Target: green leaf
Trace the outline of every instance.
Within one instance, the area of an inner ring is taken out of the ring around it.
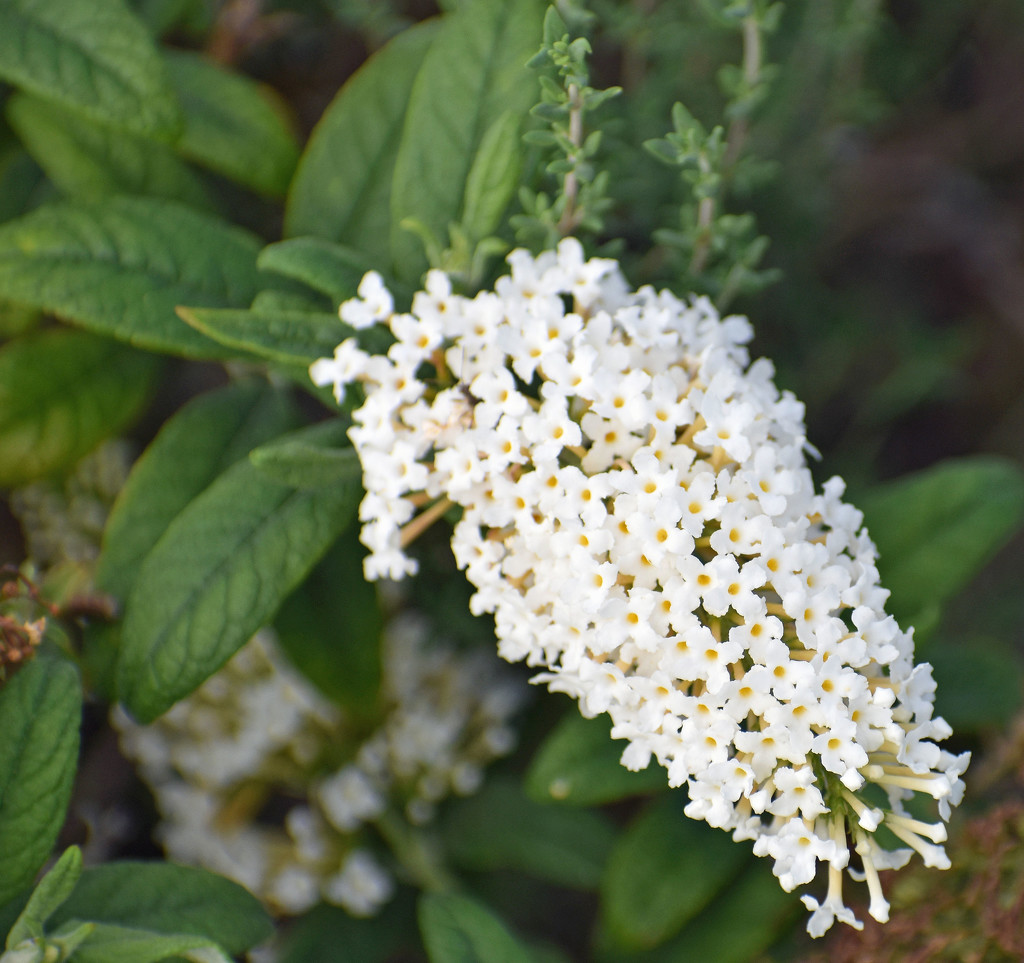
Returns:
[[[221,358],[230,354],[181,322],[173,311],[178,304],[198,304],[220,307],[248,305],[259,286],[255,261],[260,246],[257,239],[239,228],[172,202],[140,197],[114,197],[95,202],[58,202],[0,226],[0,296],[41,308],[75,323],[148,349],[197,358]]]
[[[0,77],[23,89],[59,102],[87,116],[164,140],[174,139],[181,126],[180,110],[154,45],[144,26],[121,0],[5,0],[0,5]]]
[[[377,711],[381,678],[380,642],[383,622],[374,584],[367,582],[363,575],[362,561],[365,551],[358,543],[358,533],[354,527],[345,533],[298,588],[283,604],[274,622],[280,644],[292,663],[328,697],[357,717],[373,719]]]
[[[731,881],[701,913],[687,924],[675,939],[652,953],[631,955],[629,959],[641,963],[689,963],[696,960],[713,960],[717,963],[750,963],[761,958],[803,909],[795,894],[786,892],[780,887],[768,861],[760,859],[750,861],[742,873]],[[729,843],[737,848],[748,844]]]
[[[319,358],[333,356],[337,344],[356,333],[333,314],[291,310],[270,312],[252,310],[189,308],[180,308],[179,316],[198,332],[235,353],[246,352],[271,361],[308,365]]]
[[[77,919],[95,921],[109,925],[135,928],[168,935],[185,935],[216,940],[229,954],[239,954],[268,937],[272,931],[271,921],[259,902],[241,886],[206,870],[163,862],[118,861],[86,869],[70,897],[53,917],[54,925]]]
[[[1016,465],[995,457],[979,456],[946,462],[879,487],[857,500],[878,550],[882,584],[892,592],[888,608],[903,624],[934,623],[943,604],[963,588],[1020,527],[1024,512],[1024,478]]]
[[[298,489],[313,489],[347,483],[359,470],[357,453],[350,447],[328,447],[347,444],[347,424],[338,418],[300,431],[293,436],[285,436],[250,452],[250,461],[270,479]]]
[[[65,901],[79,880],[83,868],[82,855],[78,846],[72,846],[65,851],[54,866],[47,872],[37,885],[24,908],[7,936],[6,948],[11,949],[23,941],[44,936],[45,923]]]
[[[586,806],[615,801],[624,797],[667,789],[667,773],[655,764],[640,772],[631,772],[619,763],[623,745],[610,737],[611,723],[605,716],[589,720],[579,715],[578,710],[570,709],[535,754],[526,776],[525,788],[528,794],[539,803],[561,802],[572,805]]]
[[[1017,650],[1002,639],[958,634],[955,639],[937,638],[928,645],[927,659],[933,666],[936,683],[936,710],[959,734],[1008,725],[1021,707],[1024,688],[1024,667]]]
[[[611,823],[597,811],[577,810],[538,803],[526,796],[518,782],[509,779],[489,778],[480,792],[470,797],[453,802],[447,809],[443,827],[446,849],[456,863],[471,870],[484,871],[512,869],[567,887],[589,889],[597,887],[615,836]]]
[[[351,482],[324,489],[299,490],[271,481],[247,460],[232,466],[179,514],[143,563],[125,610],[117,684],[121,699],[140,721],[150,722],[222,666],[255,631],[271,619],[281,602],[299,583],[345,527],[354,515],[359,489],[358,463],[354,461]]]
[[[289,191],[285,219],[285,235],[313,235],[345,243],[362,252],[369,261],[382,267],[390,263],[390,197],[394,164],[413,81],[437,29],[437,21],[429,21],[404,31],[377,52],[346,82],[317,125],[304,152]]]
[[[166,145],[95,121],[59,104],[28,94],[14,94],[7,103],[7,118],[31,154],[60,191],[66,195],[88,199],[115,194],[136,194],[177,200],[206,210],[211,207],[210,199],[198,176]]]
[[[340,908],[322,903],[292,922],[284,933],[279,963],[309,963],[332,960],[338,953],[338,947],[344,947],[345,959],[354,963],[382,963],[400,958],[399,951],[403,945],[415,944],[416,940],[411,908],[407,906],[406,893],[400,892],[379,914],[367,919],[356,919]]]
[[[396,161],[391,195],[392,255],[399,278],[415,283],[426,266],[422,242],[400,225],[407,218],[419,222],[436,238],[448,238],[449,224],[461,222],[470,169],[488,131],[504,116],[524,118],[537,99],[537,75],[525,65],[540,43],[542,13],[537,0],[480,0],[445,18],[444,27],[427,53],[414,84]]]
[[[231,384],[195,398],[168,420],[132,469],[112,511],[105,530],[103,547],[97,566],[98,587],[120,599],[126,599],[144,559],[180,512],[230,466],[247,456],[252,449],[296,425],[298,414],[286,395],[261,381],[251,380]]]
[[[296,166],[299,151],[287,105],[273,90],[238,73],[226,70],[198,54],[186,51],[165,49],[164,56],[171,80],[184,108],[184,131],[176,146],[181,155],[260,193],[276,196],[284,195]]]
[[[72,465],[104,439],[130,425],[148,399],[160,360],[88,333],[63,329],[51,329],[19,338],[0,348],[0,485],[14,487]]]
[[[498,228],[503,214],[517,187],[522,164],[520,130],[523,117],[511,111],[506,111],[493,122],[483,136],[466,179],[461,226],[473,244],[494,233]]]
[[[640,950],[659,945],[698,915],[735,874],[749,857],[749,850],[733,842],[729,835],[688,817],[683,812],[684,794],[676,792],[660,797],[636,819],[619,839],[609,858],[601,889],[604,919],[615,942],[625,949]]]
[[[145,930],[99,923],[94,925],[92,932],[72,956],[74,963],[158,963],[163,960],[183,958],[196,963],[232,963],[215,942],[204,937],[184,935],[166,935]]]
[[[15,674],[0,691],[0,778],[0,905],[28,886],[52,850],[64,818],[71,792],[78,755],[82,694],[77,671],[66,661],[39,655]]]
[[[528,949],[512,935],[501,920],[480,902],[467,897],[453,894],[427,893],[420,897],[418,908],[420,927],[430,963],[531,963],[533,958]]]
[[[263,249],[257,261],[258,268],[299,281],[330,297],[336,306],[355,295],[363,275],[374,266],[362,253],[316,237],[299,237],[272,244]]]

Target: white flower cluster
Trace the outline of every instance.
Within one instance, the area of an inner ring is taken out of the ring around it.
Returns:
[[[669,785],[688,787],[688,814],[754,842],[755,853],[771,856],[786,891],[813,880],[819,860],[829,866],[829,892],[823,904],[806,895],[812,935],[820,935],[837,919],[860,926],[841,898],[842,870],[868,880],[871,916],[884,921],[889,914],[876,871],[901,865],[916,849],[930,866],[946,866],[944,824],[915,820],[904,804],[917,793],[934,798],[943,821],[961,798],[968,753],[955,758],[935,745],[951,731],[934,713],[931,666],[913,664],[913,639],[886,614],[872,545],[856,509],[842,502],[843,482],[834,477],[816,494],[805,459],[803,407],[791,394],[777,391],[769,361],[748,362],[749,324],[743,317],[720,318],[706,298],[684,301],[648,287],[631,293],[613,260],[584,258],[579,243],[569,239],[536,258],[521,250],[510,255],[511,275],[471,299],[455,295],[445,274],[432,270],[408,313],[397,313],[379,275],[370,272],[340,314],[355,329],[384,323],[396,339],[385,355],[367,355],[352,337],[310,368],[314,383],[333,386],[340,402],[349,384],[360,382],[365,399],[348,434],[362,461],[366,494],[361,506],[367,577],[401,577],[417,567],[402,549],[421,528],[456,504],[463,510],[451,540],[456,559],[476,589],[471,609],[494,614],[501,656],[546,669],[535,678],[576,697],[585,716],[608,712],[615,737],[628,740],[621,762],[632,770],[646,767],[653,756],[667,769]],[[883,824],[910,849],[883,849],[874,833]]]
[[[277,912],[302,913],[322,899],[358,916],[374,915],[395,891],[395,874],[372,850],[365,828],[396,810],[416,825],[430,819],[437,803],[451,792],[470,794],[480,785],[484,765],[511,749],[515,738],[508,721],[523,699],[523,687],[498,673],[499,663],[478,652],[469,659],[430,639],[423,622],[400,617],[387,625],[384,641],[383,719],[365,740],[340,712],[282,659],[270,631],[262,631],[219,672],[153,724],[140,727],[119,709],[113,715],[126,755],[137,761],[140,774],[153,791],[162,820],[156,833],[172,859],[209,868],[243,884]]]

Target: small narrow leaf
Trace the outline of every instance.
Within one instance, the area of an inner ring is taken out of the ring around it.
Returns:
[[[65,851],[57,862],[40,881],[32,893],[27,904],[8,934],[6,946],[9,950],[26,940],[42,937],[44,933],[44,924],[65,901],[79,880],[83,869],[82,854],[78,847],[72,846]]]
[[[457,864],[476,871],[512,869],[567,887],[589,889],[597,887],[615,836],[611,823],[595,810],[576,810],[538,803],[524,795],[522,787],[512,780],[489,778],[481,792],[449,805],[443,828],[448,851]]]
[[[100,923],[95,925],[92,931],[71,958],[77,963],[157,963],[164,960],[184,958],[192,963],[232,963],[214,941],[203,937],[184,935],[168,935],[145,930]]]
[[[749,851],[732,841],[729,835],[685,816],[679,792],[661,797],[639,816],[619,839],[609,858],[601,889],[603,917],[615,941],[624,949],[641,950],[661,944],[697,915],[740,869],[749,856]]]
[[[235,354],[245,352],[267,360],[308,365],[318,358],[333,355],[337,344],[356,333],[333,314],[290,310],[281,311],[196,308],[179,308],[179,316],[196,331]]]
[[[184,108],[184,131],[176,146],[181,155],[260,193],[276,196],[285,194],[298,159],[299,151],[286,104],[274,91],[240,74],[226,70],[195,53],[168,49],[163,52],[170,77]]]
[[[135,928],[167,935],[186,935],[214,940],[231,954],[239,954],[267,938],[273,932],[270,919],[258,901],[242,887],[207,870],[160,862],[119,861],[90,868],[85,871],[71,895],[53,917],[54,926],[77,919],[96,921],[106,925]]]
[[[98,586],[121,600],[126,599],[143,561],[176,516],[232,464],[247,456],[253,448],[297,425],[297,412],[286,395],[261,381],[237,382],[194,399],[168,420],[134,467],[115,504],[104,533],[104,542],[97,569]]]
[[[86,199],[115,194],[135,194],[176,200],[203,209],[210,209],[211,202],[199,177],[166,145],[93,120],[59,104],[28,94],[14,94],[7,103],[7,117],[23,143],[57,188],[65,195]]]
[[[623,744],[610,737],[610,721],[604,716],[590,720],[584,718],[574,709],[570,709],[538,750],[527,773],[525,785],[529,795],[539,802],[560,802],[572,805],[585,806],[611,802],[629,796],[667,789],[667,775],[661,767],[652,762],[648,769],[638,772],[629,771],[619,763]]]
[[[270,620],[285,597],[295,588],[349,522],[357,504],[359,475],[354,464],[350,484],[306,491],[273,482],[247,460],[230,468],[179,514],[144,561],[126,607],[118,672],[118,688],[122,701],[141,722],[151,721],[210,676],[260,627]]]
[[[437,21],[429,21],[404,31],[371,57],[344,85],[314,130],[295,175],[289,193],[285,219],[285,234],[291,236],[308,234],[347,244],[363,253],[372,262],[380,267],[390,263],[389,202],[394,164],[413,81],[437,29]]]
[[[255,237],[227,223],[172,202],[140,197],[114,197],[95,202],[65,202],[50,204],[0,227],[0,296],[47,310],[69,321],[147,349],[200,358],[220,358],[231,354],[179,321],[174,310],[178,304],[198,304],[219,307],[248,305],[257,291],[258,277],[255,262],[260,246]]]
[[[528,949],[515,938],[500,919],[484,905],[467,897],[451,894],[436,894],[428,893],[420,897],[418,912],[420,927],[430,963],[532,963],[533,958]]]
[[[94,448],[99,442],[131,424],[148,398],[160,360],[88,333],[63,329],[52,329],[17,339],[0,348],[0,485],[14,487],[70,466]]]
[[[77,764],[82,697],[78,674],[68,662],[40,655],[21,669],[0,690],[0,817],[0,905],[28,886],[50,854],[64,820]]]
[[[358,286],[364,274],[375,266],[367,260],[362,253],[316,237],[299,237],[272,244],[262,250],[257,263],[259,268],[302,282],[317,291],[329,296],[336,305],[356,295]]]
[[[537,99],[537,77],[525,64],[540,44],[541,6],[534,0],[479,0],[446,17],[441,32],[427,53],[409,96],[409,105],[396,161],[391,196],[392,256],[399,278],[415,283],[427,264],[422,242],[401,226],[404,220],[418,221],[434,238],[447,239],[450,225],[461,221],[469,171],[486,134],[501,117],[524,118]]]
[[[66,105],[92,118],[170,141],[179,132],[181,121],[180,110],[151,37],[123,0],[5,0],[0,5],[0,76],[14,85]]]
[[[882,485],[858,499],[871,535],[879,550],[879,567],[883,585],[892,592],[888,608],[904,623],[935,622],[938,609],[972,579],[1020,526],[1024,513],[1024,477],[1014,464],[998,458],[979,456],[945,462],[919,473]]]

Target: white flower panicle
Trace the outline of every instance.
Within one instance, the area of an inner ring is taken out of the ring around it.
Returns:
[[[360,508],[367,578],[398,578],[417,569],[403,545],[455,502],[463,511],[451,538],[455,557],[475,588],[473,613],[494,613],[501,656],[544,669],[534,679],[576,697],[583,715],[610,714],[626,767],[642,770],[654,757],[689,794],[688,814],[754,842],[755,853],[771,856],[786,891],[813,880],[819,861],[828,866],[828,893],[823,904],[806,895],[812,935],[821,935],[837,919],[860,927],[841,897],[842,870],[868,882],[873,917],[888,918],[877,870],[901,865],[915,849],[929,865],[946,866],[944,825],[911,818],[904,804],[916,794],[934,798],[942,821],[961,798],[968,753],[955,757],[936,746],[951,730],[934,712],[931,667],[914,664],[912,637],[885,614],[874,549],[857,510],[842,501],[843,480],[833,477],[818,494],[806,464],[803,407],[790,393],[776,390],[770,361],[749,361],[750,324],[742,317],[721,318],[705,297],[686,302],[648,287],[630,292],[614,260],[584,258],[580,243],[567,238],[555,252],[510,254],[511,274],[471,299],[453,294],[447,275],[431,270],[409,313],[397,313],[379,275],[369,273],[340,316],[355,329],[385,323],[396,339],[385,355],[367,355],[352,337],[310,368],[314,383],[333,386],[339,402],[354,381],[365,393],[349,434],[362,462],[366,495]],[[883,824],[907,848],[883,849],[874,833]]]
[[[373,916],[396,890],[393,868],[375,855],[366,827],[395,809],[416,825],[430,820],[438,803],[451,792],[467,795],[479,788],[485,765],[514,746],[510,718],[523,701],[523,687],[505,676],[498,661],[476,652],[467,658],[431,639],[425,623],[403,616],[387,624],[384,640],[383,722],[365,740],[340,711],[284,661],[269,630],[260,632],[222,670],[150,726],[139,726],[119,709],[114,714],[123,748],[153,791],[162,819],[157,834],[172,859],[209,868],[243,884],[279,913],[299,914],[323,899],[357,916]]]

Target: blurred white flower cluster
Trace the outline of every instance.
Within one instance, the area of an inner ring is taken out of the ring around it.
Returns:
[[[905,805],[915,795],[936,800],[942,821],[961,799],[968,754],[955,757],[935,745],[951,731],[933,712],[934,685],[928,664],[914,666],[912,637],[885,613],[873,545],[835,477],[817,494],[805,460],[803,407],[791,394],[777,391],[768,360],[749,361],[750,324],[743,317],[720,318],[706,298],[685,303],[666,291],[629,290],[613,260],[587,259],[571,238],[536,258],[521,250],[510,255],[511,275],[471,299],[453,294],[447,276],[432,270],[408,313],[397,313],[379,275],[370,272],[340,317],[355,329],[384,323],[396,339],[385,356],[366,354],[352,337],[310,368],[314,383],[333,386],[339,402],[356,381],[364,396],[349,433],[362,462],[366,495],[361,507],[368,578],[396,578],[416,570],[403,548],[421,528],[456,504],[463,510],[452,537],[454,555],[476,589],[471,609],[494,614],[501,656],[545,669],[535,679],[577,697],[583,715],[610,713],[615,737],[628,740],[621,762],[640,770],[654,757],[689,794],[688,814],[754,842],[755,853],[771,856],[785,890],[813,881],[819,861],[829,867],[825,902],[806,896],[812,935],[821,935],[837,919],[860,927],[841,897],[843,870],[869,883],[871,916],[884,921],[889,914],[876,871],[903,864],[916,849],[928,865],[946,867],[944,824],[914,819]],[[874,833],[883,825],[902,848],[883,849]]]
[[[525,695],[522,687],[481,651],[467,657],[431,638],[423,621],[400,615],[385,628],[380,723],[367,737],[282,658],[271,632],[263,630],[220,671],[149,727],[136,725],[120,709],[113,712],[124,750],[153,791],[162,820],[156,832],[171,859],[212,869],[243,884],[278,912],[297,915],[324,899],[356,916],[374,915],[394,892],[398,860],[378,856],[366,827],[397,817],[418,825],[432,818],[437,803],[452,792],[469,795],[481,784],[484,765],[511,750],[515,737],[509,721]]]

